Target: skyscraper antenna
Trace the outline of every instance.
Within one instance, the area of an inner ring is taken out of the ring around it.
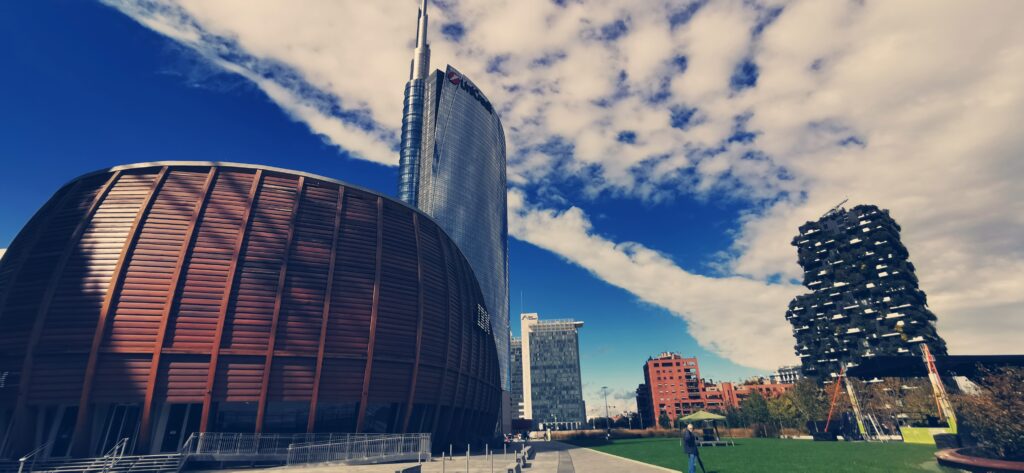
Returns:
[[[430,53],[429,45],[427,42],[427,35],[428,21],[427,8],[428,0],[422,0],[420,5],[417,29],[416,46],[410,72],[410,80],[419,79],[425,79],[429,71]]]

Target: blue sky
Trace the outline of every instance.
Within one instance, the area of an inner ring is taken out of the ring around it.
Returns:
[[[511,312],[536,311],[544,318],[579,318],[585,395],[593,408],[601,385],[614,387],[616,397],[628,397],[642,379],[641,364],[651,355],[667,350],[700,356],[704,377],[740,380],[794,360],[784,305],[801,289],[791,282],[800,273],[789,241],[798,226],[845,198],[892,209],[952,351],[964,353],[1010,352],[1019,344],[1024,270],[1021,137],[1009,124],[1023,122],[1024,39],[1008,19],[1021,11],[1015,2],[992,2],[987,9],[947,3],[923,13],[903,2],[867,6],[834,2],[656,2],[646,10],[629,3],[465,0],[431,7],[432,67],[451,63],[474,79],[500,112],[509,140]],[[162,160],[215,160],[265,164],[322,174],[395,195],[397,125],[415,25],[416,1],[251,4],[247,2],[109,1],[110,5],[90,2],[4,2],[0,8],[0,59],[6,67],[0,79],[0,155],[7,167],[0,175],[0,248],[7,247],[23,224],[58,186],[82,173],[117,164]],[[974,34],[969,22],[988,24],[987,34]]]

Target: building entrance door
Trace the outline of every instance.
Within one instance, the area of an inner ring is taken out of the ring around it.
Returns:
[[[56,412],[46,440],[51,443],[47,456],[51,458],[63,458],[68,456],[78,411],[78,406],[59,406],[53,408]],[[43,416],[45,421],[47,416]]]
[[[139,425],[140,406],[132,404],[111,405],[108,410],[100,440],[94,452],[97,455],[103,455],[123,438],[130,438],[127,451],[133,451]]]
[[[164,406],[163,413],[163,428],[159,442],[161,452],[177,452],[191,434],[198,431],[202,408],[201,402],[194,404],[169,404]]]

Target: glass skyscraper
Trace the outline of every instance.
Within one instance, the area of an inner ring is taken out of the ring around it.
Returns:
[[[399,198],[418,207],[433,218],[457,244],[468,260],[479,282],[490,316],[490,323],[498,352],[502,389],[507,392],[510,385],[510,342],[508,301],[506,167],[505,144],[503,127],[491,103],[476,85],[452,66],[429,73],[429,47],[426,42],[427,19],[424,0],[420,12],[416,52],[410,69],[410,79],[406,86],[400,162]]]

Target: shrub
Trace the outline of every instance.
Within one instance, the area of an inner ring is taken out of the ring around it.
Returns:
[[[977,450],[979,454],[992,457],[1015,460],[1024,460],[1024,369],[1016,367],[1007,367],[992,371],[983,370],[983,375],[978,385],[978,392],[954,396],[960,424],[964,426],[970,438],[977,442]]]

